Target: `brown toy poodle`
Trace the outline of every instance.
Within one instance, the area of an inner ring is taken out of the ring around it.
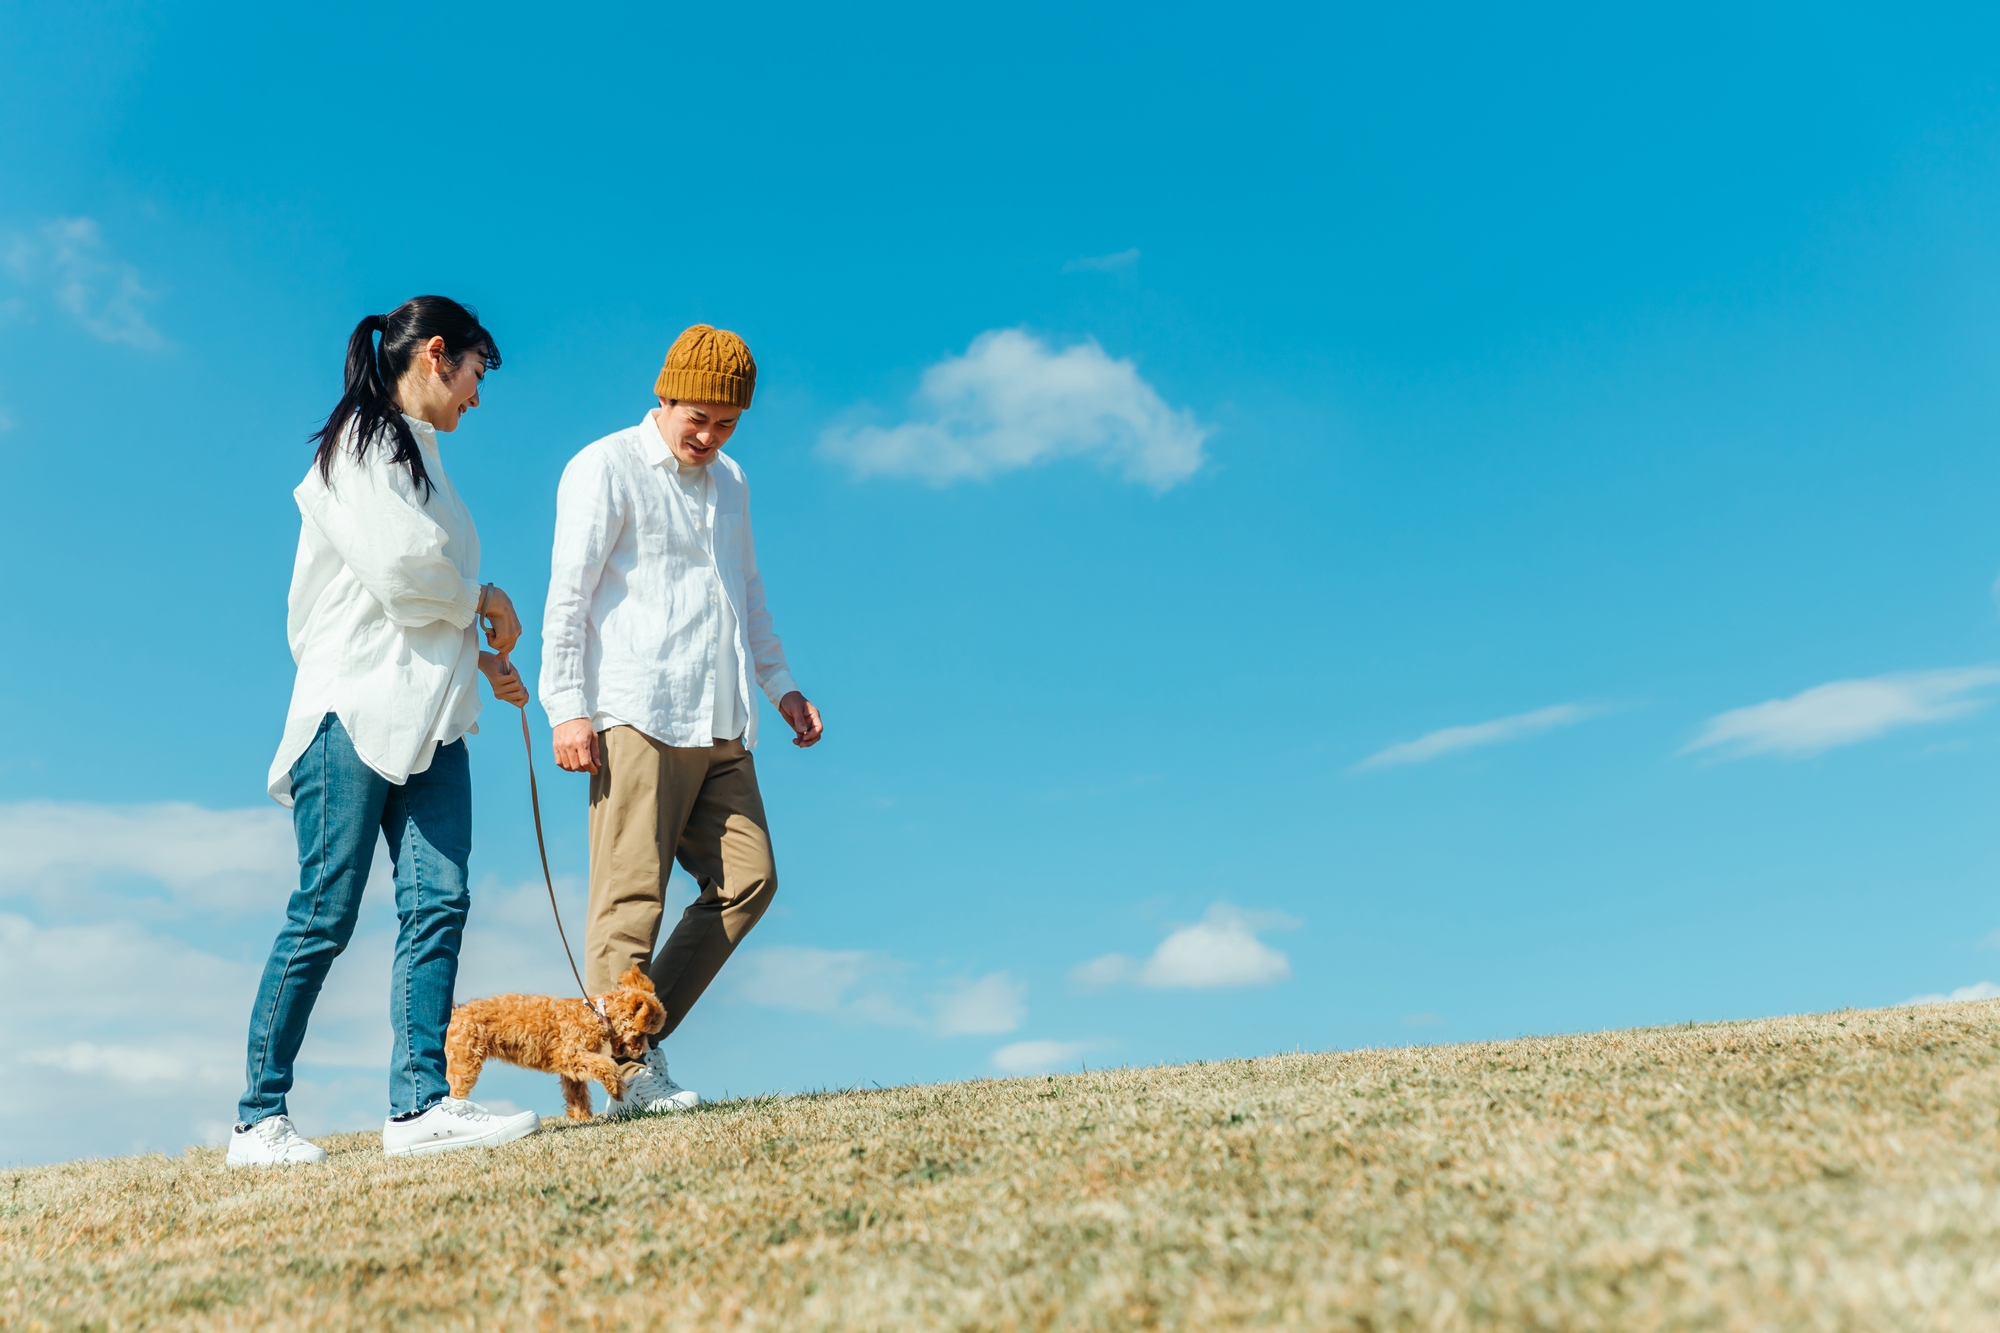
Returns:
[[[635,965],[620,976],[618,989],[588,1001],[528,995],[499,995],[455,1006],[446,1035],[447,1079],[453,1097],[468,1099],[487,1059],[559,1075],[569,1118],[582,1121],[593,1115],[587,1082],[599,1081],[614,1100],[623,1094],[616,1058],[643,1059],[649,1035],[664,1027],[664,1010],[647,975]]]

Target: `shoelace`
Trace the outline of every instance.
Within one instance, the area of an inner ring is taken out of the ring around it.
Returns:
[[[261,1121],[253,1128],[257,1134],[268,1147],[274,1150],[284,1147],[299,1139],[295,1129],[287,1115],[279,1115]]]
[[[481,1106],[468,1100],[446,1098],[438,1104],[446,1113],[467,1119],[492,1118],[492,1114]]]

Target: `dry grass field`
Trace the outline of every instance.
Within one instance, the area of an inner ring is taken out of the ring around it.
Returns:
[[[233,1328],[750,1329],[1097,1328],[1957,1330],[2000,1328],[2000,1003],[1976,1003],[1445,1047],[1365,1051],[741,1102],[640,1122],[563,1125],[496,1152],[386,1161],[372,1134],[327,1139],[328,1165],[281,1174],[225,1171],[216,1151],[74,1163],[0,1174],[0,1325],[17,1330]]]

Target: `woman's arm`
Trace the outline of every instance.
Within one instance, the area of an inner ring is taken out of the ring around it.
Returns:
[[[481,596],[481,584],[462,575],[445,551],[449,536],[425,508],[406,470],[388,462],[387,450],[378,448],[358,462],[345,450],[336,461],[331,486],[321,482],[316,470],[295,493],[301,512],[312,522],[393,623],[412,628],[443,621],[462,629],[473,623]]]

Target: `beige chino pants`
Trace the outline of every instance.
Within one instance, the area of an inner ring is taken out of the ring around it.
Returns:
[[[765,910],[776,892],[776,877],[765,813],[751,755],[740,740],[716,741],[712,748],[670,747],[627,725],[599,732],[600,764],[590,783],[589,906],[585,939],[585,984],[592,995],[610,991],[627,968],[635,964],[648,971],[667,1013],[655,1045],[673,1032]],[[655,954],[665,901],[665,889],[675,859],[694,880],[698,894]],[[636,1072],[636,1062],[626,1062],[626,1074]]]

